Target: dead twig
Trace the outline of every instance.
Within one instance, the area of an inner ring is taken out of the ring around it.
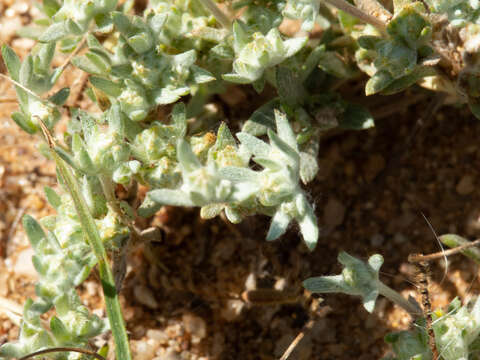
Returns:
[[[307,322],[302,329],[295,339],[292,342],[279,360],[287,360],[292,353],[296,347],[310,330],[313,326],[315,322],[316,321],[312,319]]]
[[[21,218],[25,212],[25,207],[22,207],[17,213],[11,225],[7,236],[7,240],[11,238],[14,234],[19,223],[21,219]]]
[[[412,254],[408,257],[408,261],[412,263],[418,263],[427,261],[427,262],[438,259],[443,258],[447,256],[457,254],[468,248],[480,245],[480,239],[476,239],[470,243],[458,246],[452,249],[441,251],[434,253],[426,255],[420,254]]]
[[[56,348],[52,348],[40,350],[29,354],[23,357],[19,358],[19,360],[26,360],[35,356],[55,352],[75,352],[84,354],[92,356],[97,359],[100,360],[106,360],[104,357],[97,353],[93,351],[85,349],[80,348],[66,347],[54,347]]]
[[[417,268],[418,273],[419,277],[418,282],[419,291],[422,297],[422,303],[424,315],[426,323],[426,329],[428,337],[428,341],[429,347],[432,353],[432,360],[437,360],[439,356],[435,341],[435,336],[432,325],[433,323],[432,314],[432,310],[429,291],[429,271],[430,269],[428,261],[421,261],[419,262],[413,262]],[[411,254],[408,259],[412,263],[411,259],[415,259],[416,254]]]

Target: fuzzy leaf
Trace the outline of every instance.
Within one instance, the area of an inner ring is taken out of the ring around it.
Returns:
[[[256,156],[263,157],[267,157],[271,154],[271,149],[270,145],[250,134],[245,132],[241,132],[236,134],[237,137],[241,143],[241,144],[245,146],[249,152]]]
[[[164,205],[179,206],[190,207],[195,205],[187,194],[180,190],[162,189],[157,189],[149,192],[148,194],[149,198],[158,204]]]
[[[251,182],[255,183],[258,179],[258,174],[254,171],[247,168],[228,166],[219,169],[219,173],[220,177],[233,182]]]
[[[7,45],[3,45],[1,49],[2,53],[2,56],[8,71],[12,79],[16,81],[19,81],[19,75],[21,64],[21,63],[18,57],[12,48],[11,48]]]
[[[223,149],[227,146],[235,146],[236,144],[235,140],[228,127],[224,122],[222,122],[219,127],[218,131],[217,132],[217,137],[216,141],[215,146],[218,149]]]
[[[33,57],[29,54],[26,59],[22,62],[19,72],[19,82],[23,85],[30,88],[32,80],[33,76]]]
[[[344,79],[351,77],[352,73],[350,69],[345,63],[338,55],[336,52],[330,51],[325,51],[320,54],[318,61],[318,67],[327,73],[339,78]]]
[[[285,114],[275,109],[274,111],[276,123],[277,133],[280,139],[281,139],[293,149],[298,152],[298,147],[295,135],[291,127]]]
[[[104,92],[108,95],[114,97],[118,97],[122,93],[122,89],[120,85],[110,80],[103,78],[95,76],[91,76],[89,79],[92,85],[100,90]]]
[[[313,180],[318,172],[319,168],[316,158],[310,154],[305,152],[300,152],[300,177],[303,183],[306,184]]]
[[[44,13],[51,19],[60,8],[60,4],[55,0],[43,0],[42,5]]]
[[[57,316],[53,316],[50,321],[50,328],[52,332],[56,339],[62,341],[62,342],[66,342],[70,340],[71,340],[69,335],[68,337],[69,332],[68,330],[63,323]]]
[[[56,92],[56,93],[49,98],[49,101],[59,106],[61,106],[65,103],[69,96],[70,92],[70,88],[66,87],[65,87]]]
[[[23,130],[30,134],[32,134],[36,133],[37,129],[37,128],[33,126],[33,125],[25,115],[19,112],[14,112],[11,117],[18,126]]]
[[[202,166],[198,159],[193,152],[191,147],[189,143],[182,139],[180,139],[177,145],[177,156],[178,160],[186,172],[192,172]]]
[[[172,119],[172,125],[173,125],[177,128],[178,132],[178,136],[181,138],[185,136],[187,131],[187,127],[186,110],[184,103],[178,103],[173,107],[171,115]]]
[[[367,82],[365,90],[365,92],[367,96],[372,95],[381,91],[389,86],[394,80],[390,74],[386,71],[377,71]]]
[[[69,34],[69,30],[68,30],[66,22],[58,22],[60,23],[55,23],[49,26],[45,31],[39,38],[39,41],[43,42],[47,42],[56,41],[64,37]]]
[[[364,107],[360,105],[354,104],[348,104],[345,109],[339,122],[339,126],[344,129],[358,130],[362,130],[371,128],[375,126],[373,117],[369,111]]]
[[[316,217],[314,213],[313,209],[307,201],[305,201],[306,209],[306,213],[301,219],[297,220],[304,240],[309,250],[313,250],[317,243],[319,235],[319,230]]]
[[[274,110],[280,106],[280,102],[279,99],[275,99],[261,106],[261,107],[254,111],[250,118],[244,125],[241,131],[256,136],[261,136],[267,134],[267,128],[274,130],[275,128],[275,121]]]
[[[272,241],[277,239],[284,234],[291,220],[291,218],[286,214],[280,210],[275,213],[275,214],[272,220],[266,239],[268,241]]]
[[[202,219],[211,219],[219,215],[223,209],[224,209],[225,205],[220,203],[214,203],[216,204],[211,204],[203,206],[200,211],[200,215]]]
[[[62,204],[62,202],[60,196],[51,188],[47,186],[43,188],[45,189],[44,190],[47,200],[52,207],[56,209]]]
[[[281,98],[290,105],[301,104],[306,96],[305,89],[304,89],[300,79],[295,73],[295,72],[288,68],[283,66],[278,66],[276,70],[276,80],[277,90]]]
[[[417,66],[411,73],[407,75],[400,78],[396,79],[385,87],[382,91],[382,94],[388,95],[396,93],[404,90],[409,87],[413,85],[425,77],[437,75],[437,71],[433,67],[425,66]]]
[[[277,135],[277,134],[269,129],[267,132],[271,145],[277,149],[285,155],[290,161],[289,160],[290,165],[295,166],[299,165],[299,156],[298,152]]]
[[[303,281],[303,286],[309,291],[315,293],[334,293],[343,292],[344,288],[343,287],[343,275],[333,275],[331,276],[327,276],[315,277],[309,278]]]
[[[34,250],[36,250],[41,241],[45,239],[46,236],[43,230],[39,224],[34,218],[27,214],[23,218],[23,225],[28,238]]]

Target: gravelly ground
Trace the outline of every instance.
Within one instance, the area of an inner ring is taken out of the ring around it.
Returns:
[[[374,314],[367,314],[357,299],[341,295],[328,295],[320,306],[299,288],[300,281],[310,276],[336,273],[340,269],[336,261],[338,250],[344,250],[364,258],[378,252],[385,256],[382,279],[405,295],[418,295],[409,280],[413,272],[406,260],[410,252],[430,252],[439,250],[434,236],[423,218],[422,212],[438,234],[452,232],[472,238],[478,236],[480,227],[477,184],[480,166],[479,144],[480,124],[464,109],[442,108],[420,131],[409,145],[407,140],[419,116],[423,116],[432,95],[424,94],[419,102],[403,107],[378,121],[375,129],[363,132],[345,132],[328,134],[322,144],[319,159],[321,170],[309,191],[324,230],[316,250],[309,254],[301,241],[297,229],[293,227],[279,242],[267,243],[263,240],[268,224],[267,218],[252,218],[235,227],[220,219],[206,221],[200,220],[197,210],[166,208],[149,221],[164,228],[167,233],[165,242],[135,249],[130,256],[130,267],[121,297],[135,359],[278,359],[296,335],[310,319],[316,319],[312,328],[290,359],[379,359],[386,350],[382,338],[389,330],[409,328],[409,317],[380,298]],[[37,139],[21,132],[8,116],[17,106],[11,99],[15,95],[9,83],[0,80],[0,311],[0,338],[5,341],[15,339],[19,333],[15,323],[5,313],[5,308],[15,312],[27,296],[33,296],[35,274],[30,263],[31,252],[19,221],[24,212],[39,218],[53,212],[45,203],[42,190],[45,185],[55,186],[54,166],[36,151]],[[457,295],[464,299],[476,294],[479,289],[476,267],[460,257],[453,257],[443,282],[444,268],[439,264],[434,266],[431,290],[434,307],[444,305]],[[11,44],[23,56],[34,43],[14,36],[15,29],[29,21],[35,12],[28,2],[2,1],[0,5],[0,40]],[[215,99],[233,126],[245,118],[262,99],[246,88],[232,88],[231,96]],[[253,287],[281,289],[299,296],[296,302],[284,305],[258,305],[245,302],[241,297],[242,292]],[[103,306],[96,274],[92,275],[79,290],[86,304],[102,316]],[[413,93],[393,97],[369,99],[367,103],[374,112],[387,105],[401,103]],[[63,80],[63,84],[73,84],[79,73],[70,71]],[[359,92],[345,91],[345,96],[360,100]],[[94,342],[97,346],[109,340],[108,335]],[[91,105],[80,97],[78,103],[83,108]]]

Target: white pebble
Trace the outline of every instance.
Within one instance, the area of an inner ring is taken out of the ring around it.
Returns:
[[[154,296],[154,295],[151,290],[147,287],[143,285],[137,285],[134,289],[134,295],[137,301],[138,301],[142,304],[152,309],[156,309],[160,306],[159,305]]]
[[[32,278],[37,278],[38,276],[32,262],[32,257],[34,253],[33,249],[30,247],[23,250],[19,253],[17,258],[15,262],[13,270],[16,275],[23,275]]]
[[[187,313],[182,316],[183,323],[186,331],[192,335],[192,343],[199,343],[202,339],[206,337],[207,333],[206,322],[201,318],[192,314]]]

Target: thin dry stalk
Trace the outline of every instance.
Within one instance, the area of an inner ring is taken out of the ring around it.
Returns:
[[[102,356],[93,351],[85,349],[80,348],[66,347],[54,347],[56,348],[45,349],[31,353],[25,356],[20,358],[19,360],[26,360],[39,355],[55,352],[75,352],[84,354],[92,356],[97,359],[100,360],[104,360],[106,359]]]
[[[435,260],[460,253],[464,250],[472,247],[480,245],[480,239],[476,239],[470,243],[459,246],[452,249],[441,251],[434,253],[426,255],[420,254],[411,254],[408,259],[409,262],[414,263],[418,263],[422,262]]]
[[[429,265],[428,261],[422,261],[414,263],[417,268],[419,278],[418,283],[419,291],[422,297],[422,303],[424,315],[426,322],[426,329],[428,337],[428,341],[429,347],[432,353],[432,360],[437,360],[439,356],[435,341],[435,335],[433,329],[432,308],[430,299],[429,288]],[[411,258],[409,255],[409,260]]]
[[[313,326],[315,321],[314,320],[310,320],[305,325],[301,331],[289,346],[285,352],[279,360],[287,360],[297,346],[305,336],[308,331],[310,331]]]

